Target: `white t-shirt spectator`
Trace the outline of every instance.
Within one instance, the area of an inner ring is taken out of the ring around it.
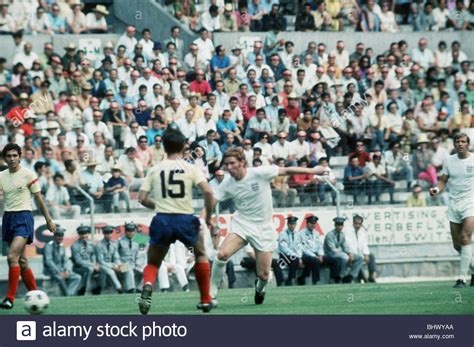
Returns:
[[[26,68],[24,69],[30,70],[32,67],[34,60],[38,59],[38,55],[34,52],[33,51],[28,54],[28,55],[23,52],[16,54],[13,60],[13,65],[20,63]]]
[[[215,17],[212,17],[208,10],[201,15],[201,20],[202,26],[210,32],[212,32],[220,30],[221,28],[220,18],[219,15]]]
[[[86,25],[87,29],[95,29],[99,28],[105,30],[107,30],[107,23],[105,18],[103,15],[98,21],[95,15],[95,13],[91,12],[86,15],[85,20]]]
[[[310,151],[309,143],[306,140],[302,143],[297,139],[291,142],[291,149],[295,156],[297,160],[301,159],[301,158],[306,156],[309,157]]]

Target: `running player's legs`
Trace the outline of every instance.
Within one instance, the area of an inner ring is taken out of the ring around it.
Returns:
[[[36,281],[33,273],[30,267],[27,259],[24,255],[23,252],[20,256],[19,260],[19,264],[21,269],[21,276],[24,283],[28,291],[35,290],[37,289]]]
[[[460,288],[465,286],[465,281],[468,275],[470,267],[472,266],[472,235],[474,228],[474,217],[468,217],[463,220],[462,224],[459,224],[451,222],[451,233],[453,240],[453,245],[455,249],[459,252],[460,256],[460,266],[458,280],[456,283],[455,287]]]
[[[246,243],[244,239],[240,236],[236,234],[231,232],[225,238],[222,244],[219,248],[218,254],[217,255],[217,259],[221,261],[228,261],[229,258],[239,250],[244,247]]]
[[[452,238],[453,246],[456,251],[460,252],[461,246],[461,238],[463,226],[463,224],[453,223],[455,222],[450,222],[450,229]]]
[[[23,252],[27,243],[27,239],[23,237],[19,236],[15,236],[9,244],[9,249],[7,255],[7,259],[9,267],[8,280],[8,288],[7,292],[6,297],[3,301],[1,307],[6,309],[13,307],[12,305],[8,305],[4,306],[4,304],[8,304],[6,301],[14,302],[16,293],[18,286],[21,270],[19,262],[20,256]]]
[[[194,246],[194,252],[196,260],[195,269],[196,280],[199,288],[200,294],[200,303],[211,303],[210,288],[210,276],[211,270],[209,262],[205,250],[205,237],[204,233],[208,232],[206,228],[202,227],[200,229],[198,238],[196,243]]]
[[[169,245],[164,245],[150,244],[148,251],[148,259],[147,264],[144,270],[144,284],[151,284],[153,288],[157,276],[158,270],[169,249]]]
[[[463,221],[460,239],[461,244],[464,245],[471,245],[472,241],[472,236],[474,229],[474,216],[472,216],[464,219]]]
[[[244,247],[245,241],[242,237],[232,232],[227,235],[219,249],[217,256],[213,263],[211,275],[211,295],[214,299],[216,296],[218,291],[218,287],[224,275],[225,271],[226,264],[230,257],[234,254],[239,250]]]
[[[263,281],[267,281],[269,280],[270,272],[272,261],[272,252],[266,252],[255,250],[256,260],[257,277],[261,280]]]

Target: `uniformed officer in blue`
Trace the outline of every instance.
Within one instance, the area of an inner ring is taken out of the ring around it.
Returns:
[[[64,296],[73,296],[77,294],[81,280],[81,276],[78,274],[72,271],[72,265],[66,253],[64,245],[62,244],[64,237],[64,230],[58,225],[52,240],[45,244],[43,252],[44,274],[49,276],[56,282],[57,282]]]
[[[73,267],[73,271],[79,273],[82,277],[80,288],[78,294],[81,295],[92,293],[96,294],[100,294],[101,289],[98,285],[93,291],[91,286],[93,274],[99,274],[100,268],[99,264],[98,264],[93,243],[89,239],[89,235],[91,232],[91,227],[84,225],[80,225],[76,230],[80,238],[74,242],[71,248]]]
[[[287,280],[285,281],[285,285],[289,286],[293,285],[293,280],[295,277],[298,268],[303,266],[302,259],[301,261],[302,251],[300,237],[298,232],[295,232],[298,218],[294,216],[287,216],[287,229],[279,234],[278,243],[279,260],[278,261],[281,267],[288,266],[289,270]]]
[[[306,228],[300,232],[300,238],[302,250],[302,260],[304,267],[302,274],[298,279],[298,284],[304,285],[306,280],[310,273],[312,274],[312,284],[316,285],[320,278],[320,267],[323,262],[323,257],[324,253],[323,248],[323,243],[319,233],[315,230],[315,226],[319,218],[316,216],[311,215],[306,218]]]
[[[118,244],[118,250],[121,263],[126,266],[126,271],[122,272],[124,279],[124,290],[128,293],[134,293],[136,288],[135,275],[134,271],[137,265],[137,259],[139,250],[139,246],[137,242],[133,240],[137,229],[137,226],[132,222],[128,222],[130,223],[125,223],[125,235],[119,239]]]
[[[115,229],[111,226],[108,225],[102,228],[103,236],[104,237],[95,247],[96,256],[100,267],[100,287],[105,288],[107,283],[107,279],[110,279],[116,291],[121,294],[123,292],[121,284],[116,274],[120,272],[120,259],[118,251],[118,243],[112,239],[113,233]]]
[[[363,264],[363,257],[358,255],[353,255],[350,251],[343,231],[345,218],[341,217],[337,217],[333,219],[335,228],[326,234],[324,244],[324,251],[327,257],[332,260],[339,261],[339,273],[336,281],[338,283],[342,277],[343,283],[351,283],[353,279],[357,277]]]

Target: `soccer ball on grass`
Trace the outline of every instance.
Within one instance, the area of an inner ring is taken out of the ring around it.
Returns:
[[[25,309],[31,314],[41,314],[45,312],[49,305],[50,301],[48,295],[44,292],[40,290],[34,290],[30,291],[25,295],[24,304]]]

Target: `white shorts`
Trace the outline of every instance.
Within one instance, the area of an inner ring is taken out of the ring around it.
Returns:
[[[467,200],[461,200],[455,201],[450,198],[448,208],[448,217],[449,221],[458,224],[462,224],[463,220],[469,217],[474,217],[474,200],[471,199]]]
[[[254,224],[240,220],[240,221],[234,218],[231,222],[230,227],[230,232],[235,234],[239,236],[247,242],[256,250],[264,252],[273,252],[277,245],[277,234],[274,226],[272,223],[266,224]]]

